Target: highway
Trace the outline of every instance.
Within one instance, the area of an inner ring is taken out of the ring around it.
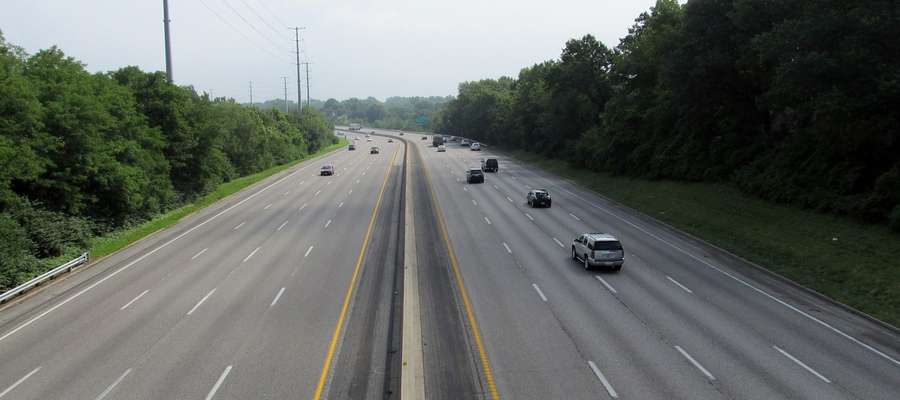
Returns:
[[[518,162],[489,147],[478,153],[452,143],[440,154],[419,134],[377,130],[372,143],[360,140],[357,152],[341,149],[277,174],[128,248],[0,308],[0,399],[398,399],[401,337],[419,325],[425,397],[431,399],[897,399],[900,392],[900,337],[896,330],[872,321],[709,245],[549,173]],[[622,272],[588,271],[569,257],[572,238],[584,232],[609,232],[620,238],[627,253]],[[464,171],[489,155],[500,159],[500,172],[486,174],[485,184],[465,184]],[[405,245],[414,244],[417,297],[404,292]],[[524,201],[529,188],[546,188],[554,196],[552,209],[531,209]],[[402,320],[403,310],[412,302],[420,307],[417,321]],[[323,163],[333,163],[338,174],[326,178],[317,174]],[[380,146],[381,154],[369,155],[369,145]],[[403,228],[416,232],[407,241]],[[410,206],[412,222],[403,215]]]
[[[480,364],[480,392],[485,398],[536,399],[630,398],[635,399],[896,399],[900,390],[900,340],[896,332],[780,279],[726,253],[559,178],[490,151],[474,152],[451,141],[445,153],[435,152],[430,140],[420,140],[420,135],[405,134],[422,154],[472,308],[496,390],[493,394]],[[621,239],[626,251],[626,265],[620,273],[585,270],[570,258],[570,243],[579,233],[608,231]],[[500,158],[500,173],[487,173],[485,184],[465,184],[464,170],[488,155]],[[531,209],[524,201],[529,188],[547,188],[553,196],[553,208]],[[433,360],[425,369],[438,368],[439,360]]]
[[[404,158],[402,144],[374,138],[382,153],[370,156],[365,140],[354,153],[343,149],[306,163],[242,192],[117,255],[0,311],[0,399],[260,399],[313,398],[318,390],[325,399],[328,387],[320,382],[324,372],[333,370],[342,334],[337,321],[347,319],[343,310],[360,263],[362,246],[369,246],[368,260],[388,257],[386,241],[369,232],[381,230],[372,217],[380,198],[390,198],[390,188],[397,187]],[[320,164],[332,162],[338,173],[334,176],[318,176]],[[385,200],[380,215],[391,215],[390,208],[400,204],[395,200]],[[374,329],[373,323],[356,329]]]

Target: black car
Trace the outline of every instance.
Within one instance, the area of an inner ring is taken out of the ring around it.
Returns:
[[[497,158],[488,158],[486,159],[482,159],[481,162],[482,170],[485,172],[499,172],[499,166]]]
[[[471,168],[466,171],[466,179],[467,183],[484,183],[485,178],[483,172],[480,168]]]
[[[535,189],[529,191],[526,196],[527,203],[532,207],[545,207],[550,208],[552,203],[551,197],[548,191],[543,189]]]

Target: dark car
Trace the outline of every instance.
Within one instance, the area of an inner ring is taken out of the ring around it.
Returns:
[[[372,147],[370,150],[370,154],[379,154],[379,148],[377,147]]]
[[[355,145],[351,143],[350,145],[349,143],[348,149],[349,151],[353,151],[356,150]]]
[[[481,167],[484,172],[498,172],[499,168],[498,159],[494,158],[481,159]]]
[[[548,191],[543,189],[535,189],[529,191],[526,196],[527,203],[532,207],[545,207],[550,208],[552,203],[551,197]]]
[[[334,166],[331,164],[324,164],[320,169],[320,175],[323,176],[329,176],[334,175]]]
[[[467,183],[484,183],[484,176],[483,171],[479,168],[471,168],[466,171],[466,179]]]
[[[423,136],[422,135],[421,140],[427,140],[427,136]]]

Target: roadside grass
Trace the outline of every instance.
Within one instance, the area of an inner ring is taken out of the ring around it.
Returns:
[[[562,160],[549,159],[532,153],[518,151],[510,153],[516,158],[572,180],[619,203],[642,212],[773,271],[842,303],[896,326],[900,326],[900,234],[893,233],[885,226],[864,224],[849,219],[817,213],[746,196],[734,187],[722,184],[643,180],[581,170],[572,167]]]
[[[339,142],[297,160],[227,182],[222,184],[215,190],[191,203],[187,204],[133,227],[93,238],[90,244],[90,255],[93,260],[113,253],[157,231],[170,227],[186,216],[196,211],[204,208],[272,175],[285,170],[301,162],[321,155],[347,145],[346,139],[340,138]]]

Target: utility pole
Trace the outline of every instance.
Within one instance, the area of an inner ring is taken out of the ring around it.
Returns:
[[[171,51],[170,28],[169,26],[170,22],[169,13],[168,0],[163,0],[164,22],[165,51],[166,65],[166,73],[167,79],[169,83],[173,83],[173,77],[172,62]]]
[[[302,63],[305,67],[306,82],[307,96],[307,107],[311,106],[310,105],[311,93],[310,95],[309,76],[309,62],[306,62]]]
[[[287,85],[287,78],[288,77],[284,76],[282,78],[284,86],[284,105],[286,115],[290,111],[288,110]]]
[[[252,81],[249,81],[249,94],[250,106],[253,107],[254,107],[253,100],[253,85]]]
[[[295,27],[293,28],[288,28],[295,31],[296,68],[297,78],[298,107],[298,112],[302,111],[302,100],[301,85],[300,64],[299,35],[299,31],[305,29],[305,27]]]

